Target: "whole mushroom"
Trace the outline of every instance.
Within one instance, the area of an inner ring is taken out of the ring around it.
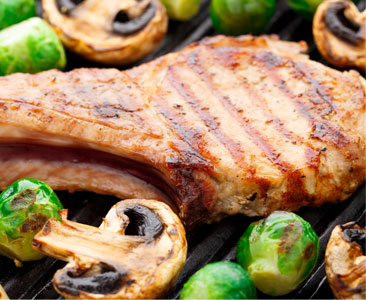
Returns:
[[[313,32],[314,40],[318,49],[321,54],[327,61],[336,66],[342,68],[350,68],[355,67],[364,71],[366,70],[366,11],[361,13],[353,2],[349,0],[329,0],[323,2],[317,9],[313,21]]]
[[[187,246],[184,228],[179,219],[166,204],[153,200],[141,200],[133,199],[119,202],[110,210],[99,228],[77,223],[67,220],[67,214],[65,210],[61,214],[62,222],[52,219],[48,221],[42,231],[35,236],[33,243],[34,248],[47,255],[70,262],[64,268],[56,272],[53,279],[55,289],[66,298],[83,299],[119,299],[154,298],[163,297],[174,283],[185,262],[187,251]]]
[[[334,294],[337,299],[366,299],[366,258],[365,254],[366,240],[366,229],[361,227],[354,222],[350,222],[343,225],[339,225],[334,228],[327,246],[325,256],[325,269],[330,286]]]
[[[133,62],[145,56],[156,48],[162,40],[166,33],[168,22],[168,18],[164,7],[159,0],[106,0],[102,1],[96,0],[42,0],[43,12],[43,17],[54,29],[65,46],[67,48],[90,60],[104,64],[115,65],[121,65]]]

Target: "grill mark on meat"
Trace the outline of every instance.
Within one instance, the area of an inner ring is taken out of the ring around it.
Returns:
[[[284,126],[284,122],[280,119],[275,116],[267,105],[265,98],[258,93],[255,88],[246,81],[241,81],[243,86],[247,92],[250,96],[250,100],[254,103],[258,103],[262,111],[269,119],[273,121],[277,130],[285,137],[293,141],[299,142],[302,144],[307,146],[306,153],[306,162],[310,168],[317,168],[319,160],[315,160],[314,157],[318,156],[318,152],[311,146],[311,144],[304,140],[300,137],[292,133]],[[236,68],[236,62],[229,53],[224,53],[227,55],[223,55],[220,51],[216,51],[216,48],[213,49],[208,47],[207,48],[213,55],[216,61],[226,67]],[[212,83],[212,78],[208,72],[205,72],[205,76],[209,79],[211,89],[217,89],[213,82]],[[284,165],[288,165],[287,169],[288,168],[292,169],[288,162],[283,162]],[[270,146],[273,150],[273,147],[269,144],[267,147],[267,150]],[[309,157],[312,157],[312,160],[308,160]],[[254,99],[258,100],[260,101],[255,101]],[[263,146],[259,148],[263,149]],[[273,163],[275,162],[269,160]]]
[[[285,64],[281,57],[276,56],[271,53],[267,52],[261,52],[263,53],[253,55],[249,54],[251,57],[263,65],[267,70],[270,77],[274,82],[279,89],[283,93],[293,101],[298,111],[307,119],[313,130],[311,137],[316,138],[320,140],[329,142],[333,143],[337,147],[343,147],[349,143],[349,139],[341,132],[335,128],[325,120],[317,120],[311,113],[307,108],[304,102],[299,99],[288,87],[286,83],[276,72],[276,68]]]
[[[254,142],[262,151],[270,162],[278,167],[283,172],[288,174],[287,190],[283,195],[285,202],[285,207],[290,209],[295,203],[301,202],[303,198],[308,198],[307,192],[305,191],[302,173],[298,170],[294,170],[293,166],[288,162],[283,160],[271,144],[267,142],[263,136],[254,128],[250,125],[248,119],[238,114],[238,108],[231,102],[229,98],[223,95],[213,82],[211,75],[209,75],[207,71],[200,62],[199,53],[198,51],[193,51],[189,56],[187,60],[188,64],[195,72],[202,81],[206,83],[206,84],[213,93],[213,94],[224,106],[227,110],[238,122],[245,131],[252,139]],[[250,91],[251,101],[253,101],[255,94]],[[231,65],[236,63],[231,61]]]
[[[188,166],[194,169],[211,170],[213,167],[211,163],[206,160],[203,156],[207,157],[212,161],[216,161],[212,154],[208,151],[204,144],[205,144],[201,138],[202,134],[193,128],[189,128],[183,119],[166,104],[162,96],[157,95],[154,99],[154,107],[158,109],[158,111],[165,119],[173,130],[182,140],[172,141],[174,142],[170,145],[177,150],[183,151],[184,155],[178,159],[171,158],[168,163],[171,168]]]
[[[312,77],[309,73],[305,64],[299,62],[295,62],[287,59],[286,63],[290,65],[300,74],[302,79],[306,82],[314,87],[315,88],[311,91],[314,92],[323,100],[323,102],[327,104],[329,108],[329,113],[334,112],[339,115],[339,111],[337,107],[332,101],[325,91],[320,82]]]
[[[215,117],[210,114],[208,110],[203,109],[199,99],[196,97],[190,89],[189,86],[181,81],[179,76],[171,64],[168,68],[168,79],[173,88],[175,89],[185,102],[189,104],[190,106],[201,119],[203,122],[216,137],[226,148],[237,163],[246,169],[250,170],[244,160],[244,151],[241,147],[240,143],[234,141],[230,138],[225,135],[220,129],[220,125],[218,121],[216,121]]]

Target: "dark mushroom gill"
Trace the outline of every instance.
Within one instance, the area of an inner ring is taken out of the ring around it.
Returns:
[[[361,26],[357,26],[349,20],[347,18],[344,12],[347,7],[347,4],[343,2],[336,2],[331,5],[328,9],[325,15],[325,22],[328,29],[336,36],[341,39],[354,45],[358,45],[362,40],[363,38],[359,32]]]
[[[124,214],[128,216],[130,222],[125,231],[125,235],[130,235],[145,236],[149,240],[155,239],[162,233],[163,229],[163,225],[160,219],[153,211],[146,207],[139,205],[132,205],[134,206],[129,206],[120,210],[117,205],[117,214]]]
[[[122,35],[130,35],[135,33],[143,29],[151,20],[155,15],[157,7],[155,2],[151,1],[142,14],[136,18],[131,19],[127,12],[122,10],[118,12],[114,20],[112,25],[114,33]]]
[[[122,285],[124,284],[123,280],[127,275],[127,271],[121,273],[116,271],[114,268],[103,264],[104,265],[99,265],[93,268],[97,268],[96,273],[89,275],[87,271],[82,274],[78,274],[77,270],[72,269],[66,272],[62,272],[56,279],[57,287],[59,290],[75,296],[79,296],[79,291],[96,294],[102,294],[106,295],[114,293],[121,289]]]

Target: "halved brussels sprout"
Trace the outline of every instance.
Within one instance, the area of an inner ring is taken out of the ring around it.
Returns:
[[[32,242],[34,235],[40,231],[48,219],[55,218],[60,220],[58,213],[63,207],[57,196],[49,186],[40,181],[32,179],[22,179],[17,181],[0,194],[0,254],[15,260],[16,265],[21,265],[21,261],[25,261],[38,260],[44,256],[32,248]]]
[[[264,293],[273,296],[279,296],[287,294],[298,287],[311,273],[317,263],[319,248],[318,238],[310,224],[296,214],[282,211],[275,211],[265,219],[252,223],[245,232],[239,241],[237,251],[237,260],[247,271],[253,280],[256,287]]]

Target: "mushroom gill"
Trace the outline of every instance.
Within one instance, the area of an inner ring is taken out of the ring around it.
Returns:
[[[348,0],[328,0],[319,5],[313,20],[313,32],[314,40],[318,49],[321,54],[327,61],[336,66],[342,68],[356,68],[366,71],[366,11],[360,13],[358,9],[352,1]]]

